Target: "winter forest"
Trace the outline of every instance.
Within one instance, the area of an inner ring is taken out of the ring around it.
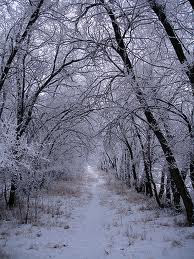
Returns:
[[[23,259],[27,258],[102,259],[106,258],[123,259],[194,258],[194,175],[194,47],[192,21],[194,5],[193,0],[0,0],[0,258]]]

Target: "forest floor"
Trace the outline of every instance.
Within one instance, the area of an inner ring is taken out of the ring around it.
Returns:
[[[1,222],[0,229],[0,258],[23,259],[49,258],[78,259],[102,259],[106,258],[115,259],[120,259],[124,258],[133,259],[156,259],[165,258],[188,259],[194,258],[194,228],[185,227],[185,219],[184,215],[175,215],[172,210],[158,209],[154,201],[140,194],[137,194],[127,189],[125,185],[100,172],[95,172],[91,168],[82,184],[82,190],[79,195],[59,196],[49,197],[56,206],[58,213],[46,213],[41,216],[41,220],[35,224],[20,224],[7,221]]]

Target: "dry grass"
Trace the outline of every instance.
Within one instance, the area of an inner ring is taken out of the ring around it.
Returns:
[[[131,208],[129,207],[118,207],[116,213],[117,214],[128,216],[129,214],[130,212],[131,214]]]
[[[138,207],[138,210],[143,212],[146,211],[151,211],[155,209],[158,209],[158,207],[155,201],[154,200],[149,198],[149,200],[147,199],[143,199],[145,200],[141,201],[145,203],[141,205]]]
[[[175,217],[173,220],[174,226],[179,227],[184,227],[188,226],[188,224],[186,218],[180,217]]]
[[[128,244],[131,245],[136,241],[134,240],[146,240],[146,238],[147,234],[145,230],[143,230],[140,232],[135,232],[133,227],[131,225],[127,226],[127,227],[124,234],[128,239]]]
[[[16,220],[17,223],[33,223],[33,224],[37,223],[43,214],[49,215],[51,218],[55,217],[59,217],[63,215],[67,216],[70,215],[69,211],[73,208],[66,209],[62,208],[61,201],[68,200],[72,198],[79,199],[84,194],[83,187],[85,182],[85,178],[80,176],[75,176],[65,175],[62,179],[58,180],[53,180],[53,182],[48,186],[47,190],[43,189],[37,192],[32,194],[29,200],[25,196],[18,198],[16,202],[17,206],[11,209],[7,208],[3,199],[0,202],[0,219],[8,221]],[[70,202],[67,206],[71,206]]]
[[[141,222],[146,223],[150,222],[155,220],[155,219],[154,215],[150,214],[149,215],[145,215],[141,220]]]
[[[105,185],[105,186],[108,190],[117,194],[118,195],[122,195],[122,196],[127,194],[128,190],[127,191],[127,186],[121,181],[120,180],[116,180],[116,179],[109,175],[106,180]]]
[[[145,194],[137,193],[133,188],[129,189],[129,188],[125,183],[120,180],[116,179],[114,176],[110,175],[106,175],[105,178],[105,188],[109,191],[118,195],[122,196],[122,200],[123,198],[128,202],[126,203],[137,205],[142,204],[144,205],[140,205],[138,209],[141,211],[151,210],[158,209],[158,206],[154,198],[150,198],[144,195]]]
[[[50,214],[52,218],[56,216],[60,216],[64,214],[64,212],[61,208],[61,204],[56,202],[50,203],[41,204],[43,205],[41,207],[43,214]]]
[[[75,179],[76,180],[66,181],[57,181],[52,184],[46,193],[46,195],[53,196],[58,196],[75,197],[80,197],[82,193],[82,184]]]

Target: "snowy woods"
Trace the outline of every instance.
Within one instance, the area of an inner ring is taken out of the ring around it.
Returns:
[[[176,0],[23,0],[0,0],[0,151],[0,168],[1,206],[8,210],[21,205],[21,202],[29,203],[30,199],[66,175],[82,174],[86,164],[91,157],[95,158],[99,168],[109,174],[113,174],[134,191],[155,198],[160,208],[173,207],[177,212],[186,211],[188,224],[192,225],[194,208],[190,193],[194,187],[194,75],[192,19],[193,1]],[[28,207],[24,218],[27,224]]]

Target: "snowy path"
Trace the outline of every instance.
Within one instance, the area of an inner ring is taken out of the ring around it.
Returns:
[[[89,203],[88,207],[84,208],[84,214],[83,218],[78,224],[76,233],[72,236],[70,241],[71,247],[67,248],[66,253],[66,258],[77,259],[77,258],[84,259],[98,259],[107,257],[109,254],[109,248],[107,244],[108,234],[106,230],[106,226],[110,223],[110,219],[112,218],[112,214],[109,208],[105,207],[101,205],[101,200],[103,196],[105,191],[102,186],[104,183],[103,178],[96,175],[95,179],[90,187],[91,189],[92,198]],[[121,258],[120,251],[114,251],[114,258],[116,259]]]
[[[129,191],[127,196],[118,194],[122,191],[120,186],[118,189],[112,189],[107,186],[107,178],[101,174],[91,171],[86,188],[89,193],[89,197],[86,203],[75,208],[69,221],[64,223],[65,218],[61,217],[63,225],[59,226],[43,226],[21,225],[10,228],[11,235],[7,237],[4,247],[4,250],[14,259],[45,259],[49,258],[64,259],[120,259],[124,258],[131,259],[162,259],[166,258],[171,259],[190,259],[194,258],[194,229],[185,227],[175,226],[174,221],[175,216],[171,216],[163,210],[153,210],[147,208],[148,204],[143,196]],[[64,227],[66,224],[70,225],[68,229]]]

